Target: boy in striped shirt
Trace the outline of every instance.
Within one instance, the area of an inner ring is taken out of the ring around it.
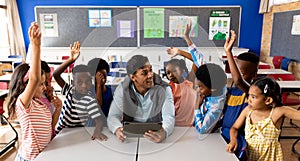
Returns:
[[[73,85],[66,83],[61,77],[61,73],[63,73],[66,68],[75,62],[80,54],[80,42],[75,42],[73,48],[71,45],[71,56],[56,69],[53,73],[53,75],[58,84],[62,87],[62,94],[66,96],[56,129],[56,133],[58,133],[65,127],[78,127],[85,126],[89,116],[95,121],[96,126],[93,134],[91,139],[107,140],[107,136],[102,133],[102,129],[105,121],[104,116],[100,109],[97,101],[91,91],[92,83],[92,78],[89,72],[89,68],[85,65],[77,65],[72,69],[73,81]]]

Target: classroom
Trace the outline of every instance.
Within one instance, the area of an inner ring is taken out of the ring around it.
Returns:
[[[300,0],[254,0],[250,1],[226,0],[204,1],[205,0],[173,1],[148,0],[144,1],[104,0],[66,0],[62,1],[24,0],[0,0],[0,43],[0,160],[10,161],[17,160],[97,160],[101,159],[112,160],[192,160],[300,160],[300,59]],[[260,150],[268,148],[272,146],[272,150]]]

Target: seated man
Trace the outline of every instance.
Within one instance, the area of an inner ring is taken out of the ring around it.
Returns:
[[[158,131],[150,131],[145,132],[144,137],[154,142],[160,142],[163,140],[173,132],[175,121],[175,116],[173,98],[170,86],[165,82],[161,80],[160,76],[152,72],[152,67],[147,57],[140,55],[134,55],[127,63],[126,69],[128,76],[124,80],[117,88],[114,94],[114,98],[112,103],[110,109],[107,120],[108,128],[116,135],[119,140],[123,142],[126,138],[126,136],[123,132],[123,127],[121,122],[127,121],[132,122],[162,122],[162,129]]]

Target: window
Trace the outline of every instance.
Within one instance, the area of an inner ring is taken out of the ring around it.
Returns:
[[[10,48],[9,37],[9,33],[8,29],[6,12],[7,8],[6,5],[5,0],[0,0],[0,29],[1,27],[0,33],[1,37],[0,35],[0,56],[9,55],[10,55]]]

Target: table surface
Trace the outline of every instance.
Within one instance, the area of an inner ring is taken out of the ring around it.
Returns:
[[[1,75],[0,78],[0,82],[9,82],[11,80],[12,74],[13,73],[6,73],[8,74]]]
[[[91,161],[95,160],[120,161],[128,161],[135,160],[136,154],[137,142],[137,138],[129,138],[123,143],[117,140],[115,136],[106,129],[105,128],[104,132],[109,138],[107,141],[91,140],[91,134],[94,128],[88,128],[81,127],[77,128],[64,128],[38,156],[34,161],[43,161],[64,160],[68,160],[81,161],[86,160]]]
[[[260,75],[276,74],[292,74],[291,72],[283,70],[284,69],[258,69],[257,74]],[[232,77],[231,73],[226,73],[227,77],[228,78],[232,78]]]
[[[283,93],[284,92],[300,92],[300,81],[277,81]]]
[[[204,136],[200,139],[198,134],[194,128],[182,127],[176,127],[174,132],[171,136],[161,143],[153,143],[144,138],[128,138],[122,143],[116,139],[116,136],[109,132],[107,128],[104,129],[104,133],[110,138],[106,141],[102,142],[97,140],[92,140],[90,139],[93,128],[87,128],[81,127],[79,128],[66,128],[61,131],[35,160],[37,161],[68,160],[114,160],[123,161],[140,160],[138,161],[157,160],[163,161],[168,160],[186,160],[190,161],[202,159],[207,160],[237,160],[234,154],[228,153],[225,151],[226,144],[219,133],[209,134]]]
[[[156,160],[153,158],[158,158],[162,161],[181,161],[185,160],[189,161],[210,160],[214,161],[217,160],[227,161],[238,160],[234,154],[226,152],[225,148],[227,144],[219,133],[205,134],[200,135],[194,128],[190,128],[176,127],[174,133],[162,143],[156,144],[144,138],[140,138],[139,152],[138,161],[151,161]]]
[[[22,58],[11,58],[5,57],[1,57],[0,60],[0,62],[5,63],[11,63],[17,61],[19,62],[23,60]]]

